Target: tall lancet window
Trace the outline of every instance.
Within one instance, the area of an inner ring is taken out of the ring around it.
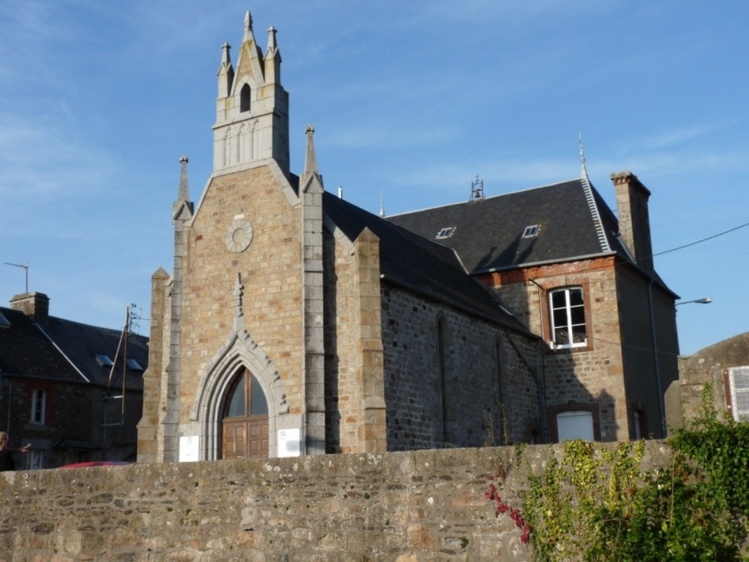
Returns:
[[[250,110],[250,104],[251,90],[249,85],[245,84],[242,88],[240,92],[240,112],[246,112]]]

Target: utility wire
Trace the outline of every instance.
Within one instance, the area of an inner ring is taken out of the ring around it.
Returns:
[[[667,250],[653,254],[652,258],[653,257],[676,251],[710,240],[727,234],[745,227],[749,226],[749,222],[730,229],[708,237],[704,238],[700,240]]]

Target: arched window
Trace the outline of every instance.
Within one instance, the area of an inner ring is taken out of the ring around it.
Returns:
[[[240,92],[240,112],[246,112],[250,110],[250,106],[251,90],[249,84],[244,84]]]
[[[268,413],[268,404],[264,393],[256,377],[247,370],[243,368],[230,388],[224,408],[222,428],[222,455],[224,459],[233,458],[267,458],[269,442]]]

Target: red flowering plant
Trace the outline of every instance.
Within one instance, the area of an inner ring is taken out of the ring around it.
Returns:
[[[521,534],[520,539],[523,544],[527,544],[530,538],[531,530],[530,526],[526,523],[519,509],[511,506],[504,500],[501,497],[494,481],[495,477],[489,476],[490,485],[484,496],[489,500],[495,504],[497,517],[508,512],[510,517],[514,522],[517,528],[521,530]]]

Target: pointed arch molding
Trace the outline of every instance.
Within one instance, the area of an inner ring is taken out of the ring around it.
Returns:
[[[199,424],[201,436],[201,460],[214,460],[219,457],[221,416],[227,391],[239,369],[245,367],[255,376],[265,393],[269,410],[269,436],[274,436],[278,425],[278,417],[290,413],[283,382],[272,361],[246,329],[242,328],[232,333],[225,344],[210,362],[200,380],[197,399],[190,415],[190,420]],[[270,443],[272,457],[276,441],[271,437]]]

